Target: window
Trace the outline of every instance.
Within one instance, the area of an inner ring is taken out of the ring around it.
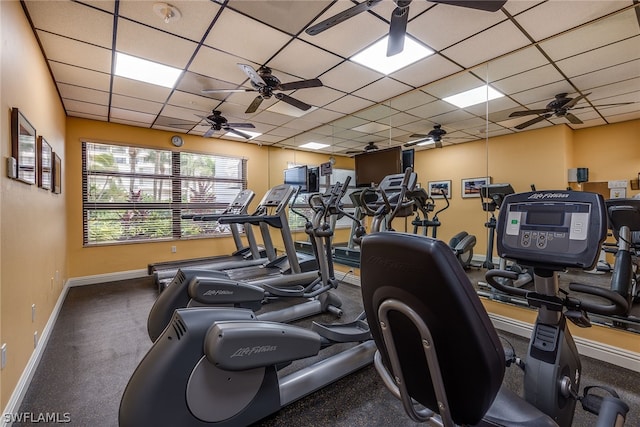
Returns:
[[[229,231],[228,226],[212,221],[204,222],[181,218],[186,214],[212,214],[222,212],[240,191],[246,188],[246,159],[147,148],[88,142],[82,142],[83,186],[83,242],[85,246],[117,243],[165,240],[226,235]]]

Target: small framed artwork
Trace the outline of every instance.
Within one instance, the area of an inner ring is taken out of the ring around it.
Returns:
[[[451,180],[446,180],[444,181],[428,181],[428,193],[430,197],[435,198],[445,198],[451,199]]]
[[[36,147],[36,130],[18,108],[12,108],[11,115],[12,124],[11,128],[12,148],[12,157],[16,158],[17,166],[17,179],[28,184],[36,184],[37,168],[37,159],[38,155]]]
[[[52,149],[50,144],[42,136],[38,136],[37,143],[37,150],[39,154],[38,161],[38,186],[44,189],[51,190],[52,180]]]
[[[62,174],[62,165],[61,158],[55,153],[53,153],[53,163],[52,176],[53,180],[52,189],[53,193],[57,194],[61,194]]]
[[[463,198],[476,198],[480,197],[480,190],[482,186],[487,185],[491,183],[491,177],[481,177],[477,178],[469,178],[461,180],[461,193]]]

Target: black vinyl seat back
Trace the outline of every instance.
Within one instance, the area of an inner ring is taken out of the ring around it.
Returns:
[[[630,199],[610,199],[605,201],[607,209],[609,227],[613,232],[616,239],[619,239],[619,231],[622,226],[628,226],[631,232],[633,244],[640,244],[640,199]]]
[[[457,424],[474,424],[480,421],[492,403],[500,387],[505,371],[505,362],[503,348],[486,312],[468,278],[452,251],[444,242],[423,236],[392,232],[384,232],[365,236],[361,246],[361,284],[364,307],[370,328],[386,369],[391,373],[390,351],[383,340],[378,308],[386,301],[393,300],[407,306],[419,316],[431,333],[452,420]],[[389,311],[388,322],[408,393],[413,399],[436,413],[440,413],[420,333],[414,323],[400,311]]]

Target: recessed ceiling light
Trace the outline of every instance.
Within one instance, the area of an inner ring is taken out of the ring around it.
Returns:
[[[309,142],[305,144],[299,146],[299,148],[316,149],[316,150],[319,149],[325,148],[331,146],[328,144],[326,144],[314,142]]]
[[[116,52],[115,75],[140,81],[169,88],[173,88],[182,70],[139,58],[134,57],[120,52]]]
[[[250,136],[251,138],[249,139],[253,139],[259,136],[263,134],[261,133],[250,131],[243,129],[238,129],[238,132],[241,132]],[[239,135],[235,134],[231,132],[226,132],[223,136],[240,139],[246,140],[247,139]]]
[[[405,34],[405,40],[404,49],[401,53],[388,57],[386,55],[388,40],[387,36],[350,58],[353,61],[384,74],[387,75],[418,61],[434,53],[434,51],[419,43]]]
[[[460,108],[464,108],[470,106],[490,101],[504,96],[504,95],[488,85],[484,85],[479,87],[444,98],[443,100]]]

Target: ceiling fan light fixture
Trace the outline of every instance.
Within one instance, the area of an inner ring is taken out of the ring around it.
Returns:
[[[474,105],[487,102],[499,98],[504,97],[505,95],[488,85],[484,85],[476,88],[443,98],[443,100],[460,108],[465,108]]]
[[[163,20],[165,24],[179,20],[182,16],[180,10],[174,6],[168,3],[158,2],[159,3],[154,3],[153,8],[154,13],[158,16]]]
[[[358,63],[383,74],[387,75],[427,57],[435,52],[407,35],[405,35],[404,49],[402,52],[392,56],[387,56],[388,35],[358,53],[350,58],[351,61]]]

